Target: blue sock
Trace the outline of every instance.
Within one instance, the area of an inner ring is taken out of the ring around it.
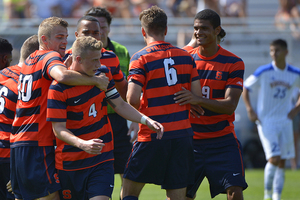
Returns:
[[[132,196],[127,196],[122,199],[124,200],[138,200],[138,197]]]

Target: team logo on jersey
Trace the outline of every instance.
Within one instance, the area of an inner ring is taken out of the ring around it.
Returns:
[[[238,81],[237,84],[239,85],[243,85],[241,81]]]
[[[222,78],[222,72],[218,71],[216,73],[216,77],[214,77],[218,80],[221,80]]]

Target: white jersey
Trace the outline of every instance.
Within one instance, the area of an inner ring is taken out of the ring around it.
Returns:
[[[276,67],[274,62],[261,66],[251,75],[244,81],[244,87],[250,91],[259,91],[258,95],[257,110],[257,114],[260,121],[265,122],[263,121],[279,122],[279,124],[283,120],[288,120],[287,116],[292,107],[291,103],[293,95],[293,92],[296,87],[300,88],[300,69],[297,68],[288,64],[286,66],[284,70],[282,70]]]

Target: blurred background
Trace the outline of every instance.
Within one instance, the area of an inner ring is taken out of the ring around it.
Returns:
[[[13,58],[12,65],[17,64],[19,57],[19,51],[22,44],[29,36],[36,34],[39,23],[45,18],[52,16],[58,16],[68,20],[69,26],[68,49],[75,39],[75,33],[77,20],[92,6],[97,6],[106,7],[112,14],[113,18],[109,37],[127,47],[131,56],[137,51],[145,46],[141,32],[138,16],[141,11],[153,5],[157,5],[165,10],[168,16],[168,32],[166,40],[176,46],[182,47],[189,42],[193,32],[193,18],[197,12],[205,8],[211,8],[220,14],[223,28],[227,33],[220,45],[243,59],[245,64],[245,78],[247,78],[255,69],[261,65],[271,62],[269,54],[269,45],[272,40],[279,38],[285,39],[288,43],[289,54],[287,58],[288,63],[300,68],[300,20],[299,16],[300,5],[300,1],[296,0],[0,0],[0,37],[6,38],[13,46]],[[245,164],[246,168],[263,168],[266,162],[259,138],[257,132],[255,124],[249,121],[247,115],[244,104],[241,98],[236,113],[236,119],[235,123],[236,133],[243,146]],[[287,161],[287,167],[291,166]],[[253,98],[252,103],[256,102]]]

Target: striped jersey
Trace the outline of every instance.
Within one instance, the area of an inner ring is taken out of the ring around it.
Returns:
[[[69,86],[53,81],[50,87],[48,95],[47,121],[58,122],[66,122],[66,128],[70,130],[74,135],[85,140],[88,140],[98,138],[102,139],[105,144],[102,150],[102,154],[90,154],[61,140],[56,137],[56,142],[57,146],[55,154],[55,158],[56,168],[60,170],[70,171],[83,169],[92,167],[99,164],[113,159],[113,135],[107,113],[107,99],[113,99],[120,96],[114,86],[114,82],[108,68],[103,66],[98,70],[106,73],[110,81],[106,92],[105,92],[94,86]]]
[[[17,68],[14,66],[2,69],[0,72],[0,164],[5,163],[10,163],[10,136],[12,128],[12,124],[14,119],[16,108],[16,104],[18,96],[17,83],[18,79],[16,78],[19,72],[14,70],[15,67],[19,71],[20,67]]]
[[[287,115],[292,108],[292,104],[291,104],[295,88],[300,87],[300,69],[288,64],[286,65],[285,69],[282,70],[277,67],[274,62],[258,67],[255,72],[246,79],[244,84],[245,88],[252,92],[258,91],[257,106],[257,113],[258,117],[262,122],[266,121],[277,122],[281,122],[288,119]]]
[[[16,115],[13,124],[13,128],[11,138],[11,148],[19,146],[53,146],[55,137],[52,130],[51,122],[46,122],[47,95],[50,85],[53,79],[50,75],[50,71],[53,66],[58,65],[65,66],[61,59],[60,54],[54,51],[42,50],[37,50],[26,59],[22,66],[18,83],[18,99],[16,109]]]
[[[214,55],[210,57],[205,57],[199,54],[199,47],[193,49],[189,51],[195,61],[200,78],[200,82],[202,87],[202,94],[204,98],[211,99],[224,99],[225,93],[226,88],[237,88],[243,90],[244,63],[241,58],[238,57],[232,53],[219,46],[218,52]],[[236,138],[233,122],[235,118],[234,112],[232,115],[223,114],[214,112],[207,109],[203,108],[205,112],[203,116],[200,117],[200,119],[194,118],[190,118],[192,125],[194,133],[194,139],[205,139],[218,137],[233,133]]]
[[[183,87],[190,91],[191,87],[191,82],[199,79],[194,60],[187,52],[168,43],[161,41],[151,43],[133,55],[130,62],[128,81],[140,85],[143,93],[139,110],[146,115],[159,122],[164,126],[164,134],[162,139],[170,139],[191,136],[193,135],[189,118],[190,105],[181,106],[174,101],[174,93],[181,91]],[[138,141],[141,142],[156,140],[156,133],[148,128],[146,125],[140,124],[140,129],[138,133]]]
[[[100,62],[101,60],[101,65],[103,65],[109,68],[111,72],[114,82],[120,82],[124,80],[124,75],[122,71],[120,69],[120,63],[118,58],[114,52],[102,48],[101,51],[101,57]],[[65,54],[64,59],[65,59],[70,55],[72,55],[72,49],[68,49]],[[115,112],[108,104],[108,113],[115,113]]]

